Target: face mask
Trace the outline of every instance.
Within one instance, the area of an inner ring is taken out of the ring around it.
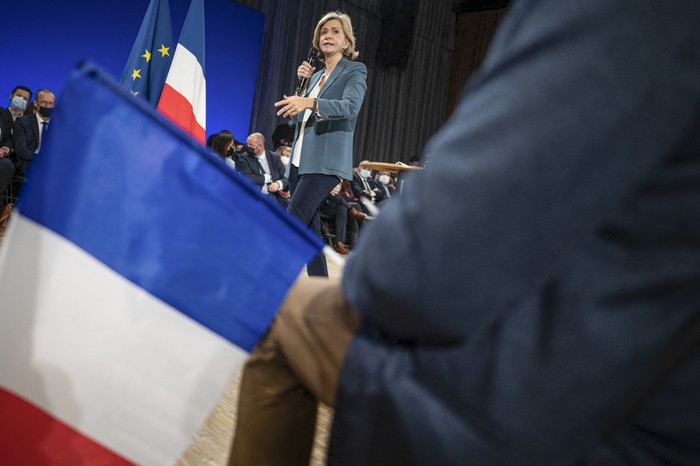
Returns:
[[[282,159],[283,164],[287,165],[289,163],[290,157],[288,156],[281,156],[281,161]]]
[[[14,96],[11,101],[11,105],[14,109],[21,110],[23,110],[22,111],[26,109],[26,102],[23,98],[19,96]]]
[[[381,175],[379,178],[380,183],[386,185],[389,183],[390,179],[389,175]]]
[[[360,176],[363,178],[367,178],[369,177],[371,173],[370,171],[365,169],[361,169],[360,172]]]
[[[245,146],[244,148],[248,156],[253,157],[255,156],[254,149],[248,146]]]
[[[232,157],[234,153],[234,149],[232,148],[230,148],[226,153],[227,157]]]
[[[43,117],[46,118],[50,118],[53,110],[53,108],[45,107],[39,107],[38,110],[39,114]]]

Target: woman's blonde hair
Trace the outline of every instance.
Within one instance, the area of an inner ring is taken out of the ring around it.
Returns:
[[[339,20],[342,26],[343,31],[350,45],[345,49],[343,49],[343,55],[350,60],[354,60],[359,54],[359,52],[355,50],[356,42],[350,17],[346,14],[340,11],[333,11],[325,14],[319,21],[314,31],[313,46],[318,50],[320,50],[320,31],[324,24],[330,20],[335,19]],[[322,54],[320,54],[322,59]]]

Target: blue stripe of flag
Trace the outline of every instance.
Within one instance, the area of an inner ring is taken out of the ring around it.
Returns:
[[[196,57],[203,70],[205,67],[205,17],[203,0],[192,0],[179,38],[178,43],[182,45]]]

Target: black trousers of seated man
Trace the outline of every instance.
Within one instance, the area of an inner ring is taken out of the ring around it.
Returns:
[[[357,240],[358,232],[358,223],[356,219],[352,217],[349,213],[352,207],[345,199],[338,195],[329,195],[320,206],[320,212],[324,215],[334,218],[334,230],[336,242],[341,242],[345,245],[354,246]]]

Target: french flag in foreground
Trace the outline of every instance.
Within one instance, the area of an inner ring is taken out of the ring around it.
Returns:
[[[217,402],[251,349],[268,327],[279,304],[305,263],[322,249],[320,240],[246,181],[115,82],[86,64],[67,82],[52,119],[53,128],[33,165],[2,245],[0,275],[0,464],[120,464],[169,465],[175,462]]]
[[[206,118],[206,83],[204,74],[205,42],[204,28],[205,22],[203,0],[192,0],[173,58],[157,108],[164,115],[179,127],[191,135],[203,145],[205,144]]]

